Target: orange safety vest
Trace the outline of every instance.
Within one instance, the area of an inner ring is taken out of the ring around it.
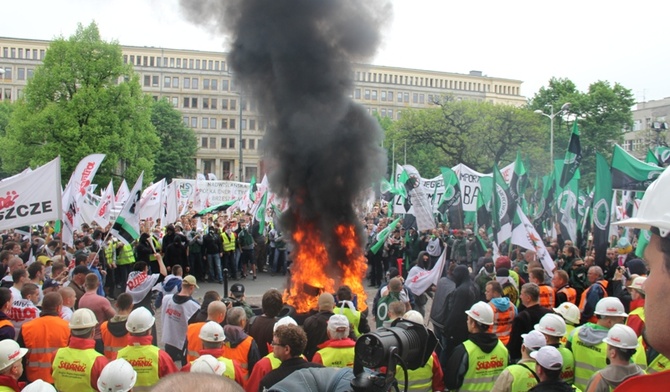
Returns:
[[[116,359],[119,351],[124,348],[128,345],[128,333],[121,337],[117,337],[110,332],[108,328],[108,321],[104,321],[100,326],[102,341],[103,339],[104,350],[103,352],[105,357],[111,361]]]
[[[58,349],[68,346],[70,331],[68,322],[57,316],[51,316],[49,315],[40,317],[23,324],[21,333],[26,347],[30,350],[26,356],[27,360],[25,369],[27,378],[30,382],[40,379],[52,384],[54,383],[52,376],[52,363]]]
[[[499,340],[505,345],[509,342],[512,328],[512,323],[515,316],[516,315],[515,308],[511,303],[510,306],[506,311],[501,311],[493,304],[489,303],[493,311],[494,315],[494,322],[489,328],[488,332],[496,334]]]
[[[552,310],[555,306],[556,301],[554,288],[547,284],[540,284],[539,287],[539,306]]]
[[[562,293],[566,296],[567,300],[567,302],[570,302],[576,305],[577,295],[576,289],[573,288],[568,286],[565,286],[560,289],[557,293]]]
[[[0,328],[1,328],[5,326],[13,326],[12,322],[10,320],[4,319],[6,320],[0,320]]]
[[[594,285],[599,285],[602,287],[604,294],[603,298],[608,297],[608,294],[606,290],[608,283],[606,280],[601,280],[595,282],[584,290],[581,297],[579,305],[579,309],[581,313],[583,313],[586,305],[588,294]],[[593,323],[597,323],[597,318],[595,314],[586,321]]]
[[[203,349],[203,345],[201,340],[199,337],[200,330],[201,330],[205,323],[206,322],[198,322],[189,325],[187,331],[187,360],[189,363],[192,362],[200,356],[199,351]]]
[[[252,336],[247,336],[241,343],[234,348],[231,348],[228,342],[224,345],[223,357],[237,361],[240,365],[242,372],[243,379],[246,381],[249,375],[248,356],[253,340]]]

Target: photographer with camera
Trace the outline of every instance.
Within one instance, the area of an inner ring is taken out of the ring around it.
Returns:
[[[231,303],[233,307],[239,306],[243,308],[249,321],[255,315],[251,307],[246,303],[245,298],[245,289],[244,284],[236,283],[230,286],[230,294],[229,298],[223,300],[225,303],[227,299]]]
[[[451,355],[446,363],[442,363],[445,374],[444,380],[446,388],[450,390],[491,390],[497,378],[508,365],[508,350],[500,341],[495,334],[486,332],[493,323],[493,311],[487,303],[481,301],[476,303],[467,312],[467,327],[469,334],[469,339],[455,348]]]

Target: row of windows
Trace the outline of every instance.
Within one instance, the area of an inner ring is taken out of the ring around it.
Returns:
[[[234,161],[220,160],[222,177],[219,177],[219,179],[233,179],[235,174],[232,170]],[[214,173],[215,166],[217,159],[201,159],[201,168],[200,172],[205,173]],[[253,177],[258,177],[258,168],[255,166],[244,166],[244,178],[249,179]]]
[[[35,60],[43,60],[45,55],[45,49],[18,48],[12,47],[3,47],[2,54],[3,58],[13,58]]]
[[[29,68],[17,67],[16,71],[16,80],[22,80],[31,79],[34,74],[34,68]],[[4,67],[4,73],[3,77],[5,81],[11,81],[13,78],[13,67]]]
[[[262,148],[262,139],[241,139],[240,145],[242,149],[254,150]],[[217,137],[201,137],[201,143],[199,147],[209,149],[217,149]],[[236,138],[223,138],[223,137],[218,140],[220,140],[219,149],[236,149]]]
[[[181,80],[183,89],[200,89],[200,79],[196,77],[183,77]],[[143,78],[143,87],[159,87],[160,79],[160,75],[145,74]],[[163,76],[162,88],[180,88],[180,77],[170,76]],[[202,90],[208,90],[219,91],[219,79],[202,78]],[[235,91],[230,89],[234,87],[232,80],[226,79],[221,79],[221,91]]]
[[[484,92],[491,92],[491,86],[485,83],[477,82],[469,82],[457,80],[443,79],[414,76],[386,74],[373,72],[365,72],[357,71],[355,75],[355,81],[391,84],[396,84],[437,88],[455,90],[462,90]],[[500,94],[519,95],[519,87],[495,84],[494,87],[494,92]]]
[[[236,125],[237,123],[235,118],[223,118],[219,119],[212,117],[195,117],[183,116],[183,121],[185,125],[192,128],[211,129],[217,129],[220,122],[220,129],[236,129]],[[265,128],[265,121],[254,119],[242,119],[241,122],[242,130],[263,131]]]
[[[178,68],[187,69],[218,71],[226,71],[226,62],[221,60],[195,59],[153,56],[139,55],[133,55],[123,54],[123,60],[124,64],[129,64],[137,66],[152,67]]]
[[[182,103],[181,108],[186,109],[200,109],[219,110],[217,109],[236,111],[237,109],[237,99],[202,97],[181,97],[181,101]],[[242,110],[245,111],[249,110],[253,112],[256,108],[255,101],[242,100]],[[180,97],[174,96],[167,96],[165,97],[175,108],[179,108]],[[154,96],[154,99],[158,100],[158,96]]]
[[[375,90],[366,89],[364,90],[357,88],[354,91],[354,99],[364,99],[370,101],[394,102],[394,94],[397,98],[397,102],[402,103],[410,103],[410,92],[399,92],[396,94],[392,91],[383,90],[379,92]],[[412,98],[411,102],[417,104],[422,104],[426,103],[426,94],[420,93],[412,93],[411,98]],[[428,94],[428,103],[433,102],[434,94]]]

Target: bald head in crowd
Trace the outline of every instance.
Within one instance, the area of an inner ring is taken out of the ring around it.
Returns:
[[[214,321],[220,324],[224,320],[226,316],[227,308],[223,302],[219,301],[213,301],[208,305],[207,312],[208,320]]]
[[[241,392],[245,391],[240,386],[230,379],[212,374],[194,373],[189,373],[177,372],[162,378],[152,389],[153,392],[192,392],[197,384],[197,390],[207,390],[221,392]]]
[[[60,293],[56,292],[52,292],[44,295],[42,303],[42,314],[59,315],[61,305],[62,307],[63,300]]]

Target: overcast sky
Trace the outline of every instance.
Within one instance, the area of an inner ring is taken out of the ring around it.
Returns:
[[[670,96],[670,57],[667,16],[670,12],[670,2],[657,0],[620,1],[580,0],[547,1],[527,0],[507,1],[393,0],[395,14],[384,29],[384,41],[373,64],[460,73],[479,69],[484,75],[523,80],[521,94],[531,98],[552,76],[569,78],[584,92],[593,81],[601,80],[619,83],[632,90],[637,101],[660,99]],[[0,35],[8,37],[50,39],[60,35],[68,36],[74,32],[78,22],[86,24],[93,20],[98,23],[104,40],[116,39],[123,45],[146,46],[222,51],[227,50],[226,38],[192,25],[182,19],[177,0],[24,0],[4,2],[1,9]]]

